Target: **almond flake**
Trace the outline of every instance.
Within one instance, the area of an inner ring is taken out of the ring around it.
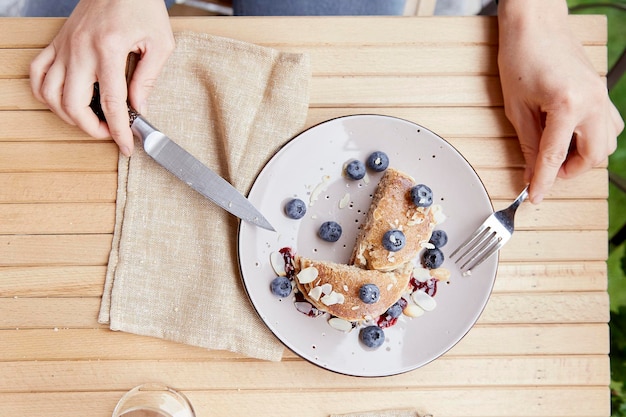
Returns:
[[[416,280],[420,282],[424,282],[428,281],[431,277],[431,271],[427,269],[420,266],[413,269],[413,276]]]
[[[272,252],[270,255],[270,263],[274,271],[277,275],[278,276],[286,276],[285,266],[285,262],[283,256],[280,252]]]
[[[420,307],[426,311],[431,311],[435,309],[437,304],[434,298],[429,295],[423,291],[417,291],[412,294],[412,298],[415,303]]]
[[[296,276],[300,284],[306,284],[312,282],[316,279],[318,275],[318,271],[316,267],[311,266],[301,270]]]
[[[413,317],[413,318],[421,316],[424,314],[425,310],[414,304],[406,304],[408,305],[404,308],[403,313],[404,314],[409,317]]]
[[[337,330],[343,331],[344,332],[348,332],[352,330],[352,323],[346,320],[340,318],[334,317],[330,319],[329,318],[328,322],[330,326]]]
[[[316,300],[318,302],[322,294],[322,288],[318,286],[311,289],[308,294],[310,298]]]
[[[331,292],[331,293],[324,296],[320,299],[321,302],[327,306],[329,306],[337,304],[342,304],[345,300],[343,294],[340,294],[334,291]]]

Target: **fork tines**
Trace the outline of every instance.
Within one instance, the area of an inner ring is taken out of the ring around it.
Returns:
[[[507,241],[506,237],[499,234],[497,230],[499,222],[495,222],[495,224],[487,224],[492,222],[487,221],[482,225],[460,246],[450,256],[451,259],[458,255],[455,262],[459,267],[463,275],[470,275],[472,269],[478,266],[501,248]]]

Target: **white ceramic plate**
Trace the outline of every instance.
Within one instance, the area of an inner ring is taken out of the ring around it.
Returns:
[[[270,292],[269,285],[275,275],[270,263],[270,254],[288,245],[305,257],[345,263],[349,259],[359,226],[367,213],[373,193],[382,174],[368,171],[369,181],[349,181],[342,174],[343,164],[352,159],[364,160],[376,149],[388,154],[391,167],[410,174],[419,182],[430,186],[435,196],[434,203],[442,206],[447,219],[437,227],[447,232],[450,241],[442,249],[445,255],[451,253],[493,210],[489,197],[481,181],[471,166],[449,143],[425,128],[408,121],[380,115],[355,115],[330,120],[305,131],[284,146],[261,171],[249,194],[249,198],[276,229],[275,234],[242,221],[239,232],[239,250],[240,266],[244,284],[252,304],[269,329],[292,351],[316,365],[339,373],[358,376],[386,376],[413,370],[441,356],[459,341],[475,323],[487,302],[494,283],[498,259],[494,256],[473,271],[471,276],[462,277],[452,261],[446,260],[443,266],[451,271],[450,283],[440,283],[435,298],[438,307],[418,318],[402,317],[395,326],[385,329],[386,342],[376,350],[366,349],[359,340],[357,329],[347,333],[336,330],[329,325],[325,316],[311,318],[297,311],[291,299],[279,299]],[[308,203],[317,195],[317,199],[308,208],[304,218],[296,221],[285,216],[282,206],[292,198],[297,197]],[[316,237],[319,226],[329,219],[342,224],[343,234],[338,242],[328,243]],[[340,209],[339,201],[349,195],[349,206]]]

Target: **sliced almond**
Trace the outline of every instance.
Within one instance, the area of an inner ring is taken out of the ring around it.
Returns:
[[[317,277],[319,272],[318,271],[314,266],[310,266],[301,270],[296,276],[299,282],[299,283],[304,284],[310,283],[314,281]]]
[[[420,307],[426,311],[431,311],[435,309],[437,304],[434,298],[429,295],[423,291],[417,291],[412,294],[412,298],[415,303]]]
[[[319,300],[322,295],[322,288],[319,286],[315,287],[313,287],[308,293],[309,297],[314,300],[319,301]]]
[[[451,272],[446,268],[436,268],[438,269],[433,269],[431,272],[433,277],[439,280],[440,281],[447,282],[450,280]]]
[[[415,318],[416,317],[422,316],[424,313],[426,311],[417,305],[413,304],[406,304],[408,305],[404,308],[403,313],[404,314],[409,317]]]
[[[431,271],[427,269],[420,266],[417,267],[413,269],[413,277],[419,282],[425,282],[429,280],[432,276]]]
[[[331,292],[331,293],[321,297],[320,301],[327,306],[329,306],[337,304],[341,304],[345,301],[345,297],[341,294],[334,291]]]
[[[337,330],[345,332],[348,332],[352,330],[352,323],[346,320],[340,318],[334,317],[330,319],[329,318],[328,322],[330,326]]]
[[[270,255],[270,263],[274,271],[277,275],[278,276],[286,276],[285,265],[284,257],[283,256],[280,252],[272,252]]]

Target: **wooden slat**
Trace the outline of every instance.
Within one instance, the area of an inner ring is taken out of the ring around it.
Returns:
[[[0,183],[6,186],[0,188],[0,203],[68,202],[110,202],[115,201],[117,182],[117,173],[82,173],[50,172],[48,173],[0,173]],[[557,182],[547,195],[547,199],[571,199],[579,195],[577,191],[581,187],[588,190],[585,199],[605,199],[608,192],[608,177],[605,170],[597,169],[571,180]],[[521,170],[517,173],[498,170],[485,169],[478,172],[492,200],[511,200],[515,198],[523,187],[522,174]],[[607,213],[597,213],[604,219]]]
[[[19,84],[29,77],[29,69],[31,61],[41,52],[41,49],[4,49],[0,49],[0,79],[8,78],[11,79],[20,79]]]
[[[227,18],[223,17],[194,18],[179,17],[171,19],[172,27],[175,32],[184,30],[217,34],[221,36],[267,45],[298,44],[329,44],[360,45],[411,44],[422,45],[430,43],[443,44],[497,44],[497,20],[492,17],[364,17],[358,18],[368,30],[359,32],[357,36],[351,36],[351,22],[356,18],[350,17],[327,17],[314,17],[286,18],[281,17],[260,19],[244,17]],[[0,18],[0,24],[3,28],[0,38],[0,45],[6,48],[40,48],[49,44],[62,26],[64,19],[27,19]],[[606,32],[597,28],[606,26],[606,16],[578,16],[574,15],[569,17],[570,26],[577,37],[584,43],[590,45],[605,45],[607,37]],[[334,21],[329,25],[328,20]]]
[[[182,389],[235,389],[248,390],[257,389],[261,380],[265,390],[285,390],[348,389],[354,387],[354,379],[343,375],[332,373],[303,361],[274,363],[269,362],[197,361],[135,361],[132,368],[124,361],[72,361],[70,371],[66,361],[0,362],[0,374],[13,375],[12,379],[0,378],[0,392],[44,391],[54,383],[59,391],[94,390],[101,388],[100,382],[110,375],[117,376],[107,388],[120,390],[134,383],[137,373],[142,374],[148,380],[158,380],[159,376],[167,373],[171,384]],[[412,372],[380,380],[371,378],[359,382],[359,390],[405,388],[409,389],[441,387],[550,386],[579,386],[584,385],[599,386],[609,380],[608,358],[604,356],[581,355],[560,358],[551,356],[531,356],[522,358],[500,357],[442,358]],[[220,378],[206,378],[205,375],[220,375]],[[292,379],[294,373],[301,376],[296,380]]]
[[[586,189],[586,198],[599,199],[606,199],[608,196],[608,177],[606,169],[593,169],[573,179],[563,180],[557,178],[554,185],[546,195],[546,198],[564,199],[580,197],[580,189]],[[510,169],[506,172],[498,169],[483,169],[476,171],[484,184],[492,200],[511,200],[515,198],[524,187],[523,174],[523,170]],[[597,214],[604,217],[607,213],[603,212]]]
[[[295,393],[284,389],[279,392],[271,392],[263,390],[222,390],[208,391],[194,390],[182,391],[191,401],[198,416],[212,416],[217,408],[226,415],[234,417],[247,417],[251,415],[283,417],[317,417],[362,411],[398,409],[416,410],[420,414],[431,413],[436,416],[468,416],[553,417],[565,415],[573,417],[609,416],[609,388],[592,386],[577,389],[541,387],[537,388],[527,387],[520,388],[510,387],[491,389],[454,388],[424,389],[352,390],[348,393],[334,390],[303,390]],[[73,393],[20,393],[0,394],[0,414],[5,415],[35,416],[48,415],[62,415],[66,417],[110,417],[111,411],[124,392],[133,386],[128,386],[119,391],[110,391],[100,388],[95,392],[80,391]],[[109,375],[102,382],[103,386],[116,376]],[[139,377],[133,381],[139,384],[144,382]],[[215,375],[206,375],[205,378],[215,378]],[[160,376],[159,381],[168,379],[164,376]],[[393,405],[388,401],[393,397]]]
[[[0,142],[0,172],[49,172],[60,171],[69,172],[73,171],[86,172],[117,172],[118,154],[118,148],[112,141],[102,142],[70,143],[64,142],[51,144],[46,142]]]
[[[85,297],[102,295],[106,270],[106,266],[54,266],[32,267],[0,267],[0,297],[37,297],[74,296]]]
[[[7,203],[84,202],[116,202],[117,173],[68,173],[64,172],[56,173],[0,173],[0,197],[0,203]]]
[[[562,323],[607,323],[609,316],[609,302],[607,292],[581,292],[576,294],[554,293],[512,294],[508,293],[493,294],[478,322],[482,324],[515,324],[534,323],[539,324]],[[88,328],[99,327],[96,321],[100,305],[100,298],[21,298],[0,298],[0,329],[21,328]]]
[[[47,110],[29,111],[25,112],[17,111],[0,111],[0,125],[2,128],[0,131],[0,141],[18,141],[26,139],[38,141],[59,140],[63,141],[74,140],[92,140],[92,138],[78,128],[65,123],[53,113]]]
[[[499,78],[491,76],[462,76],[438,77],[434,76],[414,77],[374,77],[370,76],[322,77],[312,79],[310,100],[311,106],[320,107],[361,107],[372,106],[387,107],[420,106],[499,106],[503,104],[502,93]],[[386,94],[379,94],[382,90]]]
[[[460,138],[464,137],[487,138],[514,137],[515,133],[512,127],[506,120],[502,108],[452,107],[431,108],[409,107],[402,108],[374,107],[355,107],[351,108],[310,108],[308,117],[303,129],[316,125],[324,121],[338,117],[354,114],[381,114],[397,117],[415,122],[435,132],[444,138],[451,137]],[[61,141],[76,140],[87,141],[92,139],[78,128],[66,124],[50,111],[30,111],[26,112],[12,111],[0,111],[0,141]],[[28,130],[23,128],[29,126]]]
[[[492,76],[481,78],[464,75],[453,76],[399,74],[387,75],[382,70],[373,72],[380,75],[368,75],[360,76],[335,74],[311,78],[311,106],[334,106],[345,103],[351,106],[361,106],[374,105],[387,106],[395,104],[400,106],[419,105],[486,105],[490,104],[490,98],[495,97],[494,105],[502,105],[502,100],[499,79]],[[37,110],[46,109],[45,105],[39,102],[33,97],[27,80],[0,80],[0,110]],[[387,92],[384,94],[371,95],[371,89]],[[372,56],[368,60],[377,60],[379,56]]]
[[[565,263],[557,262],[524,263],[510,262],[501,262],[498,267],[497,278],[494,285],[493,292],[528,292],[535,291],[546,292],[569,291],[606,291],[607,285],[607,276],[606,265],[604,261],[588,262],[569,262]]]
[[[23,234],[100,234],[113,233],[115,218],[115,203],[75,203],[71,204],[55,203],[47,204],[0,204],[0,235]]]
[[[309,109],[308,116],[304,128],[309,128],[330,119],[355,114],[381,114],[396,117],[414,122],[436,133],[446,139],[450,137],[459,138],[471,137],[478,138],[487,138],[516,137],[515,131],[504,115],[503,109],[499,107],[441,107],[437,108],[405,107],[392,108],[386,107],[317,108],[313,107]]]
[[[190,360],[218,361],[229,362],[242,360],[247,361],[243,356],[225,351],[214,351],[159,339],[120,332],[113,332],[104,328],[71,329],[65,328],[49,329],[40,329],[0,330],[0,349],[3,353],[1,361],[38,360],[165,360],[173,358],[183,358]],[[604,324],[578,324],[506,325],[477,325],[452,349],[444,356],[451,358],[466,356],[556,355],[600,355],[608,353],[608,326]],[[287,349],[284,354],[284,361],[301,360],[295,354]]]
[[[0,234],[55,234],[98,233],[112,233],[115,217],[115,205],[110,203],[24,203],[22,204],[0,204]],[[543,204],[535,206],[529,204],[522,206],[516,226],[517,230],[533,230],[537,229],[552,230],[566,230],[574,228],[581,230],[606,230],[608,218],[601,213],[607,213],[607,203],[602,200],[576,201],[567,200],[547,200]],[[494,204],[495,209],[500,209],[511,203],[507,200],[496,200]]]
[[[543,231],[517,231],[514,238],[502,248],[500,255],[503,260],[510,261],[529,261],[533,262],[548,261],[572,261],[587,260],[600,261],[605,260],[608,252],[608,233],[604,231],[557,231],[551,232]]]
[[[59,265],[106,265],[108,261],[108,255],[111,248],[112,235],[106,234],[87,234],[85,235],[0,235],[0,248],[2,248],[2,254],[0,258],[0,266],[36,266]]]
[[[564,263],[543,261],[539,263],[526,263],[504,262],[500,263],[493,293],[579,291],[605,291],[607,287],[607,276],[606,265],[603,261],[571,262]],[[103,289],[106,266],[45,266],[43,267],[0,267],[0,297],[82,297],[101,296]]]
[[[111,235],[0,235],[0,247],[4,248],[0,266],[90,265],[106,265],[111,239]],[[596,261],[605,261],[608,249],[607,232],[603,230],[557,231],[526,231],[522,230],[515,233],[515,237],[501,251],[501,259],[506,262],[579,261],[583,260]]]
[[[282,45],[277,47],[283,51],[310,55],[312,76],[345,75],[359,74],[364,75],[418,75],[465,74],[498,75],[497,56],[497,47],[493,45],[443,45],[420,47],[409,45],[390,45],[348,46],[331,44],[329,45]],[[30,63],[41,50],[37,49],[1,49],[0,54],[0,109],[25,101],[26,93],[30,90],[28,79]],[[606,47],[593,45],[584,47],[585,51],[598,74],[604,75],[607,67]],[[15,90],[13,102],[6,99],[10,95],[4,90],[12,86]],[[397,60],[397,56],[402,56],[403,60]]]

